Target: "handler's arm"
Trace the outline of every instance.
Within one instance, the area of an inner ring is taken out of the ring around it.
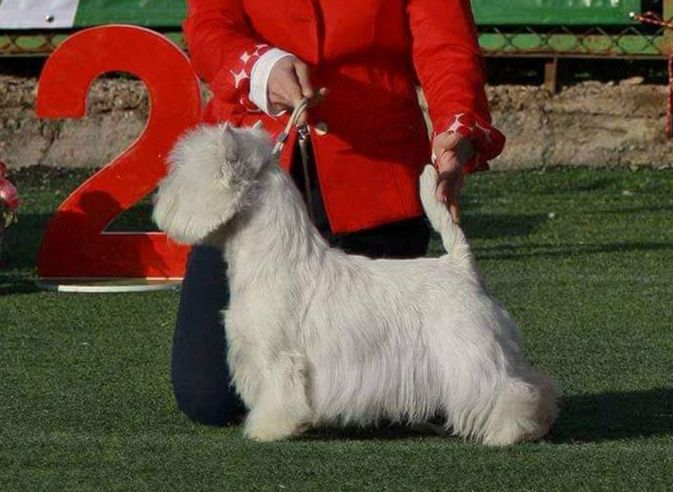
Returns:
[[[416,71],[427,100],[435,135],[448,131],[458,133],[471,139],[476,149],[475,158],[466,165],[465,171],[469,172],[487,169],[487,161],[498,156],[504,147],[505,137],[496,129],[491,126],[491,118],[486,95],[483,62],[478,44],[476,28],[472,14],[469,0],[408,0],[407,10],[412,38],[413,59]]]
[[[272,48],[257,38],[246,20],[241,0],[188,0],[188,12],[183,28],[192,63],[199,76],[207,82],[213,92],[221,99],[248,111],[258,111],[258,107],[249,100],[250,78],[253,66],[259,58]]]

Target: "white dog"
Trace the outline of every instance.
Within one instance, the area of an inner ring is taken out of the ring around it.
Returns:
[[[417,424],[441,414],[446,420],[447,431],[491,445],[506,445],[545,436],[557,413],[553,381],[531,369],[522,355],[518,327],[503,307],[490,297],[482,283],[464,235],[435,196],[437,172],[427,165],[420,182],[422,202],[433,226],[441,235],[447,254],[437,259],[375,260],[330,248],[312,225],[297,188],[272,156],[270,138],[260,129],[237,129],[225,126],[200,128],[183,137],[170,156],[170,169],[155,198],[154,220],[170,237],[187,244],[203,243],[222,247],[227,264],[231,298],[225,321],[233,383],[250,411],[245,424],[245,434],[255,440],[275,440],[297,435],[309,427],[346,424],[369,425],[381,420]]]

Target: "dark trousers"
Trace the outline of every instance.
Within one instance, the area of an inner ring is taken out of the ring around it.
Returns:
[[[179,408],[191,419],[200,423],[212,425],[225,425],[236,422],[244,413],[244,406],[230,384],[229,370],[226,363],[226,341],[221,312],[228,304],[229,294],[226,281],[226,268],[222,252],[216,248],[195,246],[190,253],[182,287],[172,353],[172,380],[175,397]],[[360,254],[375,258],[413,258],[425,255],[430,237],[429,229],[424,218],[412,219],[350,234],[335,235],[330,232],[315,174],[314,162],[308,162],[308,168],[311,199],[314,220],[319,230],[331,245],[353,254]],[[293,164],[292,176],[305,199],[307,191],[303,165],[299,160]]]

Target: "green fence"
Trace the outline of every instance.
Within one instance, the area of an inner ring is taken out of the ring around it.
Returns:
[[[642,11],[641,0],[493,0],[471,0],[477,22],[481,25],[516,26],[624,26],[632,24],[629,13]]]
[[[111,23],[120,23],[133,24],[161,29],[178,30],[186,12],[186,0],[81,0],[75,19],[75,27],[87,27]]]
[[[628,13],[641,11],[641,0],[472,0],[473,9],[478,23],[482,25],[521,26],[551,25],[560,26],[594,25],[603,26],[622,26],[632,24]],[[82,27],[111,23],[128,23],[154,27],[177,28],[185,14],[185,0],[80,0],[75,19],[75,26]]]
[[[630,18],[630,12],[641,12],[651,5],[666,18],[673,16],[673,0],[471,0],[480,32],[480,43],[485,53],[492,56],[542,56],[547,57],[570,56],[666,57],[672,45],[671,36],[659,29],[645,28]],[[185,0],[80,0],[71,30],[109,23],[128,23],[150,27],[165,33],[176,41],[181,42],[180,25],[185,13]],[[27,30],[0,30],[0,54],[46,54],[62,41],[70,30]]]

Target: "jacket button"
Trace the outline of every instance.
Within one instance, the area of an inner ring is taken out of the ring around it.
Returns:
[[[322,122],[317,122],[314,126],[315,133],[320,136],[325,136],[328,132],[328,127],[326,123],[321,121]]]

